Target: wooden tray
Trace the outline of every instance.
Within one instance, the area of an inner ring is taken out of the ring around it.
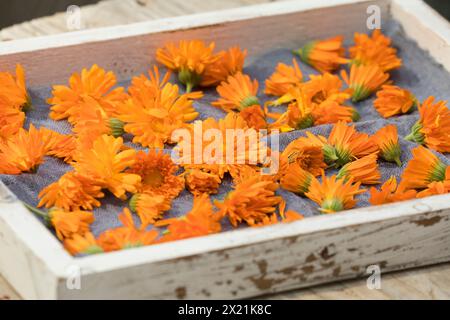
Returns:
[[[298,222],[253,229],[249,228],[215,235],[130,250],[79,258],[71,257],[52,234],[0,183],[0,272],[25,299],[116,298],[243,298],[366,275],[366,266],[379,265],[383,272],[437,263],[450,260],[450,194],[382,206],[358,209],[331,215],[311,217]],[[408,36],[414,40],[450,72],[450,28],[447,22],[421,1],[417,0],[324,0],[282,2],[217,12],[25,40],[0,43],[0,70],[13,70],[16,63],[21,62],[27,71],[28,82],[33,86],[48,86],[66,81],[73,72],[100,61],[104,68],[114,70],[120,81],[146,71],[157,48],[167,41],[198,38],[215,41],[220,48],[238,44],[255,54],[263,54],[274,47],[291,47],[293,43],[303,43],[308,40],[340,34],[350,37],[356,32],[366,32],[367,6],[378,5],[383,19],[391,17],[399,22]]]

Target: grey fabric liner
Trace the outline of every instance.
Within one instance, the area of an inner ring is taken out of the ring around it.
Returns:
[[[447,100],[450,89],[450,75],[424,51],[419,48],[416,43],[406,38],[400,26],[392,20],[384,25],[384,32],[392,38],[404,65],[401,69],[393,72],[391,78],[397,85],[411,90],[420,101],[433,94],[438,100]],[[58,159],[47,157],[46,161],[39,168],[37,174],[24,174],[16,176],[1,175],[1,180],[21,200],[33,205],[37,205],[37,195],[40,190],[57,179],[71,168]],[[382,127],[389,123],[397,125],[400,136],[405,136],[418,118],[418,112],[385,120],[381,118],[373,107],[373,97],[355,105],[361,115],[361,119],[356,125],[358,130],[372,134]],[[43,126],[64,133],[69,133],[71,129],[70,125],[65,121],[54,122],[48,118],[49,106],[45,101],[50,96],[52,83],[44,88],[30,88],[34,109],[27,114],[27,128],[30,122],[39,127]],[[263,93],[265,79],[270,76],[278,62],[291,63],[292,59],[291,48],[274,50],[253,60],[251,64],[245,67],[245,72],[259,81],[260,87],[260,99],[265,102],[268,98]],[[102,207],[94,210],[96,220],[92,226],[93,233],[98,236],[101,232],[121,225],[117,217],[127,203],[117,199],[108,193],[102,201]],[[318,214],[317,205],[308,199],[302,198],[290,192],[281,189],[277,192],[286,199],[288,209],[293,209],[309,217]],[[399,168],[394,164],[379,161],[383,182],[392,175],[399,178],[407,162],[411,157],[410,149],[417,145],[401,139],[403,168]],[[205,119],[209,117],[222,118],[226,114],[209,104],[218,97],[214,89],[205,90],[205,97],[194,104],[200,115],[199,119]],[[193,196],[187,191],[183,191],[179,197],[173,202],[171,211],[167,213],[166,217],[181,216],[191,209]],[[280,135],[280,147],[282,151],[290,141],[304,134],[304,130]],[[221,199],[232,188],[230,179],[225,179],[221,186],[218,194],[211,197],[214,199]],[[323,135],[327,137],[331,129],[332,125],[325,125],[307,129],[313,133]],[[368,206],[368,193],[358,196],[358,207]],[[306,76],[318,72],[300,62],[301,69]],[[449,158],[443,155],[438,155],[448,166]],[[225,230],[231,229],[229,223],[224,220],[223,225]],[[346,46],[351,45],[353,39],[346,39]],[[131,83],[127,81],[119,84],[126,87]],[[126,134],[125,139],[129,142],[131,137]],[[326,174],[336,173],[330,170]],[[139,219],[135,217],[136,224]],[[249,54],[253,51],[249,48]]]

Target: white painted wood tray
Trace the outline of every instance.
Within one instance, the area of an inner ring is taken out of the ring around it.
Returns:
[[[381,266],[383,272],[450,261],[450,195],[437,196],[382,206],[358,209],[331,215],[313,217],[289,224],[281,224],[262,228],[238,230],[205,237],[93,256],[78,258],[71,257],[53,235],[28,211],[4,185],[0,183],[0,272],[25,299],[112,298],[243,298],[367,275],[366,267],[373,264]],[[366,32],[367,8],[376,4],[381,10],[382,19],[392,17],[402,25],[406,34],[415,41],[450,72],[450,28],[448,23],[420,0],[313,0],[275,3],[230,10],[60,35],[0,43],[0,70],[12,70],[17,62],[23,63],[27,71],[28,82],[35,86],[43,86],[66,81],[72,72],[100,61],[104,68],[114,70],[120,80],[147,71],[154,50],[165,42],[185,38],[198,38],[215,41],[220,48],[237,44],[249,49],[254,54],[263,54],[273,47],[285,47],[308,40],[339,34],[351,37],[353,32]]]

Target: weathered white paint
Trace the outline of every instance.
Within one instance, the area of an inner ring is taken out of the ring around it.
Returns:
[[[353,210],[332,215],[314,217],[290,224],[281,224],[262,228],[238,230],[205,237],[131,250],[75,259],[69,256],[54,237],[12,196],[0,196],[0,271],[24,298],[233,298],[247,297],[364,275],[366,265],[380,264],[383,272],[450,260],[450,194],[383,206]],[[333,34],[341,33],[350,37],[354,31],[365,31],[366,8],[370,4],[378,4],[386,17],[389,9],[404,26],[408,35],[419,41],[424,41],[424,34],[414,33],[408,19],[428,19],[422,26],[428,41],[425,46],[435,58],[448,66],[447,61],[440,55],[448,49],[450,37],[445,31],[448,27],[420,1],[379,0],[369,1],[342,0],[322,1],[285,2],[220,12],[112,28],[12,42],[0,45],[0,69],[11,68],[19,61],[25,65],[28,77],[33,85],[47,85],[65,81],[72,72],[99,61],[107,68],[115,71],[123,79],[147,69],[153,58],[151,53],[165,41],[183,38],[199,38],[216,41],[219,47],[239,44],[249,49],[251,54],[261,54],[274,47],[299,45],[307,40],[330,35],[330,25],[321,22],[324,16],[333,17]],[[68,290],[65,285],[68,267],[79,266],[83,273],[82,290]],[[433,38],[444,42],[444,46],[434,45]],[[439,26],[440,31],[429,30],[427,26]],[[150,52],[147,58],[141,52]]]

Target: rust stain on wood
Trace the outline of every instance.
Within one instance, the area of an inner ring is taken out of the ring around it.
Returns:
[[[313,273],[315,268],[313,267],[315,266],[311,265],[309,266],[305,266],[300,269],[306,274],[310,274]]]
[[[440,222],[442,218],[443,217],[437,216],[434,217],[426,219],[428,218],[426,218],[418,220],[412,221],[412,223],[417,224],[415,225],[426,227],[431,226],[435,224]]]
[[[186,287],[179,287],[175,289],[175,293],[177,298],[179,299],[183,299],[185,298],[187,293],[186,291]]]
[[[258,267],[260,272],[260,276],[251,276],[247,278],[260,290],[265,290],[269,289],[274,285],[276,284],[284,281],[284,279],[276,279],[266,278],[267,272],[267,265],[268,265],[266,260],[260,260],[255,262]]]
[[[316,261],[317,259],[317,258],[312,252],[305,260],[306,263],[310,263]]]
[[[328,260],[332,258],[332,257],[336,255],[335,251],[330,253],[329,251],[334,251],[334,247],[334,245],[329,245],[331,246],[327,246],[320,252],[320,256],[321,256],[323,260]],[[332,250],[327,249],[330,247],[330,248],[333,248]]]

